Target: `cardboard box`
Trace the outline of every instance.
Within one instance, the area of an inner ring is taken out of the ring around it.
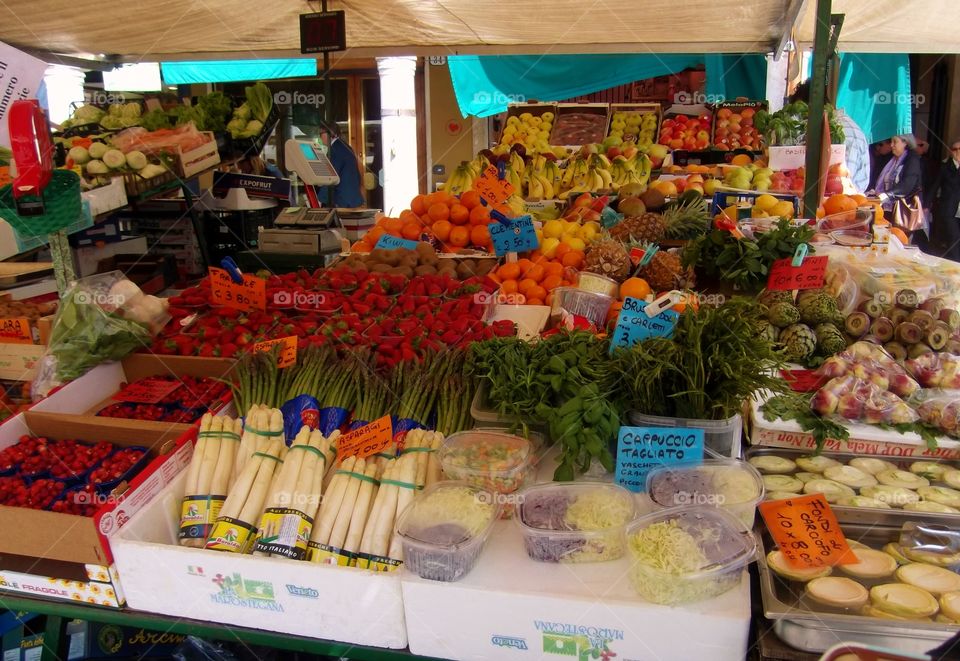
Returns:
[[[123,594],[109,551],[100,536],[98,518],[6,506],[0,506],[0,529],[17,533],[0,536],[0,589],[55,599],[86,602],[115,607],[123,606]],[[94,442],[104,440],[125,447],[146,446],[154,459],[142,473],[130,482],[130,487],[122,494],[105,498],[108,502],[101,513],[112,512],[120,505],[132,512],[137,503],[137,488],[166,461],[157,458],[173,450],[179,434],[173,431],[155,431],[133,430],[110,424],[102,425],[95,422],[64,421],[61,416],[31,409],[22,413],[0,425],[0,449],[14,445],[22,435],[43,436],[54,440],[73,439]]]
[[[654,113],[658,119],[653,131],[653,141],[655,144],[659,133],[659,129],[662,118],[662,106],[658,103],[610,103],[610,112],[611,126],[608,127],[607,135],[609,136],[612,127],[612,123],[614,115],[619,112],[625,112],[632,113],[636,112],[645,113]],[[624,134],[624,141],[632,139],[636,142],[636,136],[631,137]]]
[[[111,397],[126,383],[130,383],[148,376],[161,375],[226,378],[233,369],[236,362],[227,359],[172,356],[160,356],[152,354],[132,354],[121,361],[101,364],[79,378],[65,385],[35,406],[35,410],[47,411],[66,424],[90,424],[135,432],[155,433],[168,431],[178,436],[187,432],[193,426],[188,424],[98,417],[94,413],[117,401]],[[233,415],[232,396],[228,394],[219,407],[213,410],[226,415]]]
[[[20,381],[32,381],[36,373],[36,363],[43,355],[46,349],[44,345],[24,344],[16,344],[0,343],[0,379],[4,379]]]
[[[768,146],[768,167],[774,171],[791,170],[806,166],[806,146]],[[845,144],[832,144],[830,152],[830,165],[846,163]]]
[[[506,118],[502,122],[500,135],[498,137],[498,143],[503,142],[503,130],[507,125],[507,119],[514,116],[518,117],[526,112],[538,118],[548,111],[556,115],[557,104],[553,103],[541,103],[533,102],[531,103],[508,103]]]
[[[118,531],[108,538],[122,580],[129,608],[179,617],[378,647],[403,648],[407,642],[399,572],[385,573],[278,558],[236,554],[178,546],[179,511],[187,465],[178,463],[180,472]]]
[[[548,144],[564,146],[575,147],[585,144],[593,144],[602,142],[609,132],[610,110],[609,104],[603,103],[566,103],[557,105],[556,115]],[[595,126],[586,140],[578,142],[572,142],[566,139],[570,131],[565,125],[566,121],[564,118],[574,114],[595,115],[597,119]]]
[[[745,571],[740,586],[705,602],[673,607],[651,604],[636,595],[627,577],[631,562],[629,556],[610,562],[569,565],[538,562],[527,557],[519,528],[513,521],[498,521],[474,569],[458,582],[446,583],[424,580],[402,568],[403,596],[410,650],[412,654],[451,659],[552,658],[557,655],[583,659],[598,658],[604,648],[616,654],[616,659],[706,659],[738,661],[746,657],[751,613],[749,579]]]

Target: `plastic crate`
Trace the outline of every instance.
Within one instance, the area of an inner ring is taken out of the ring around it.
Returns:
[[[149,197],[162,191],[174,187],[171,185],[177,181],[177,175],[172,171],[168,169],[165,173],[149,179],[145,179],[135,173],[127,173],[123,175],[127,195],[128,199],[140,199]]]
[[[798,196],[786,193],[733,191],[718,190],[714,193],[711,212],[714,216],[730,206],[735,204],[738,208],[738,218],[750,218],[750,209],[754,204],[756,199],[762,195],[771,195],[779,200],[792,202],[794,209],[794,217],[800,217],[800,201]]]

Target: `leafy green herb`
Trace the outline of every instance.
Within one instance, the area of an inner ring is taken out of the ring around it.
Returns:
[[[809,109],[807,104],[802,101],[797,101],[772,114],[762,110],[756,113],[754,120],[754,125],[758,132],[765,137],[767,144],[780,146],[803,145],[806,141],[806,132]],[[845,142],[845,137],[842,125],[837,120],[833,106],[825,104],[832,144],[841,144]]]
[[[849,431],[845,426],[827,418],[817,415],[810,407],[811,394],[807,393],[786,392],[772,397],[762,404],[760,408],[765,420],[771,422],[779,419],[796,421],[804,431],[811,433],[816,442],[816,453],[821,452],[827,439],[844,440],[849,439]]]

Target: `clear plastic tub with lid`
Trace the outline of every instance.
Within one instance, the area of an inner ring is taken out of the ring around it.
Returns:
[[[401,540],[406,568],[424,579],[449,582],[458,580],[474,567],[493,526],[499,515],[501,507],[494,493],[460,482],[444,481],[435,484],[428,488],[403,511],[397,524],[397,532]]]
[[[647,477],[646,488],[651,500],[662,507],[672,507],[694,505],[720,507],[739,519],[745,527],[752,528],[758,503],[763,499],[765,490],[763,479],[759,472],[747,462],[734,459],[708,459],[699,464],[691,464],[659,467],[651,471]]]
[[[624,555],[626,525],[636,517],[636,508],[633,494],[618,485],[596,482],[577,482],[573,483],[546,483],[529,487],[518,494],[518,514],[515,518],[522,532],[527,553],[531,559],[544,562],[578,563],[616,560]]]
[[[439,459],[446,478],[460,481],[500,494],[512,494],[520,488],[532,469],[535,457],[533,445],[528,439],[510,434],[482,429],[474,429],[453,434],[445,440],[439,451]],[[504,511],[507,517],[512,513],[512,505]]]
[[[630,571],[631,582],[636,592],[648,602],[670,605],[702,601],[719,595],[737,586],[741,581],[743,569],[756,557],[756,541],[741,521],[720,508],[695,506],[666,509],[643,517],[630,524],[627,529],[627,541],[633,560]]]

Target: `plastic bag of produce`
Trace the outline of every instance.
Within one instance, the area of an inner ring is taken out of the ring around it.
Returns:
[[[912,376],[925,388],[960,389],[960,356],[949,354],[930,352],[906,361],[905,366]]]
[[[39,363],[31,394],[35,401],[47,395],[52,388],[82,375],[100,363],[120,359],[138,349],[151,346],[152,337],[170,320],[166,300],[146,295],[118,270],[81,279],[71,285],[61,299],[59,309],[54,319],[48,350]]]
[[[916,422],[919,418],[917,412],[898,396],[873,382],[849,374],[831,379],[811,398],[811,407],[814,412],[822,416],[836,416],[844,420],[864,422],[870,424],[887,424],[891,425]]]
[[[916,410],[923,422],[936,428],[948,435],[960,439],[960,390],[946,390],[932,389],[920,391],[916,397]]]
[[[920,389],[920,384],[880,346],[871,342],[861,341],[853,344],[842,352],[827,359],[817,371],[818,375],[833,379],[840,377],[851,376],[859,380],[873,384],[883,391],[888,390],[899,397],[908,398]]]

